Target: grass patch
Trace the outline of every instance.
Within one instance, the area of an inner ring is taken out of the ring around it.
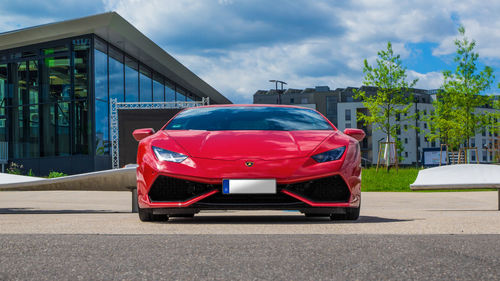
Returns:
[[[361,188],[362,192],[370,191],[403,192],[407,192],[411,191],[410,186],[415,180],[418,174],[419,168],[401,168],[397,172],[395,168],[391,168],[389,172],[386,171],[384,166],[384,168],[380,168],[378,172],[376,172],[376,168],[366,168],[362,170],[362,181]]]
[[[391,168],[389,172],[385,171],[385,167],[381,167],[377,173],[375,168],[366,168],[362,170],[362,179],[361,188],[362,192],[411,192],[410,186],[415,180],[421,168],[400,168],[398,173],[395,168]],[[415,192],[441,192],[474,191],[496,191],[496,189],[461,189],[457,190],[426,190],[412,191]]]

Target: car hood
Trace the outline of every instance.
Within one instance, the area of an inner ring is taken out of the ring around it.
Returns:
[[[172,130],[163,132],[174,140],[179,145],[192,157],[225,160],[248,159],[256,159],[269,160],[305,157],[307,156],[330,135],[338,133],[337,131],[247,131],[224,131]]]

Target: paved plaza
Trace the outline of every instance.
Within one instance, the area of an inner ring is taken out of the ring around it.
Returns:
[[[362,194],[362,206],[360,219],[356,221],[338,221],[332,222],[327,218],[307,218],[298,212],[286,211],[220,211],[202,212],[193,219],[174,218],[167,222],[143,223],[139,221],[137,214],[130,213],[131,199],[131,192],[61,191],[41,191],[37,192],[0,192],[0,234],[180,234],[500,234],[500,213],[497,209],[497,191],[465,192],[420,192],[400,193],[366,192]]]

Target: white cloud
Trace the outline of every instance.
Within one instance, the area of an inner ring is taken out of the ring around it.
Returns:
[[[407,73],[408,77],[408,81],[411,81],[415,79],[419,79],[415,87],[417,88],[426,89],[436,89],[440,88],[443,82],[443,77],[442,73],[438,72],[419,73],[415,71],[411,70],[408,70]]]
[[[496,1],[462,1],[450,6],[450,8],[458,20],[458,23],[464,26],[466,30],[466,37],[476,40],[477,44],[476,49],[480,56],[486,59],[500,59],[500,52],[497,51],[500,44],[500,19],[498,15],[500,11],[500,2]],[[458,37],[458,33],[456,33],[445,37],[440,40],[440,45],[434,50],[433,54],[437,55],[450,54],[455,52],[454,40]]]
[[[418,53],[409,47],[407,43],[433,43],[438,45],[432,52],[436,56],[448,55],[456,51],[452,41],[456,38],[458,24],[466,26],[468,38],[475,38],[478,44],[477,49],[484,62],[500,66],[500,54],[497,50],[500,43],[500,19],[497,15],[500,10],[500,3],[493,1],[470,2],[445,0],[441,1],[429,0],[410,2],[393,0],[342,2],[334,2],[326,0],[306,1],[297,0],[293,1],[199,0],[103,0],[105,10],[115,10],[210,84],[235,102],[252,102],[252,94],[259,89],[272,88],[269,79],[286,80],[292,88],[312,87],[316,85],[327,85],[333,88],[361,85],[363,76],[362,71],[363,60],[367,59],[370,64],[374,63],[379,50],[384,49],[387,41],[392,41],[395,52],[400,54],[403,60],[418,57]],[[408,69],[409,78],[419,78],[418,88],[438,88],[443,80],[441,74],[434,69],[424,73]]]

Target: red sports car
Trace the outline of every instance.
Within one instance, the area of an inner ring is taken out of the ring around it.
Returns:
[[[172,118],[162,129],[155,133],[153,129],[138,129],[133,132],[134,138],[139,141],[137,160],[137,182],[139,217],[142,221],[166,220],[170,217],[192,217],[201,210],[297,210],[308,216],[328,216],[332,219],[356,220],[359,216],[361,199],[361,174],[359,142],[366,134],[360,129],[347,129],[342,133],[320,113],[312,109],[294,106],[270,105],[217,105],[185,109]]]

